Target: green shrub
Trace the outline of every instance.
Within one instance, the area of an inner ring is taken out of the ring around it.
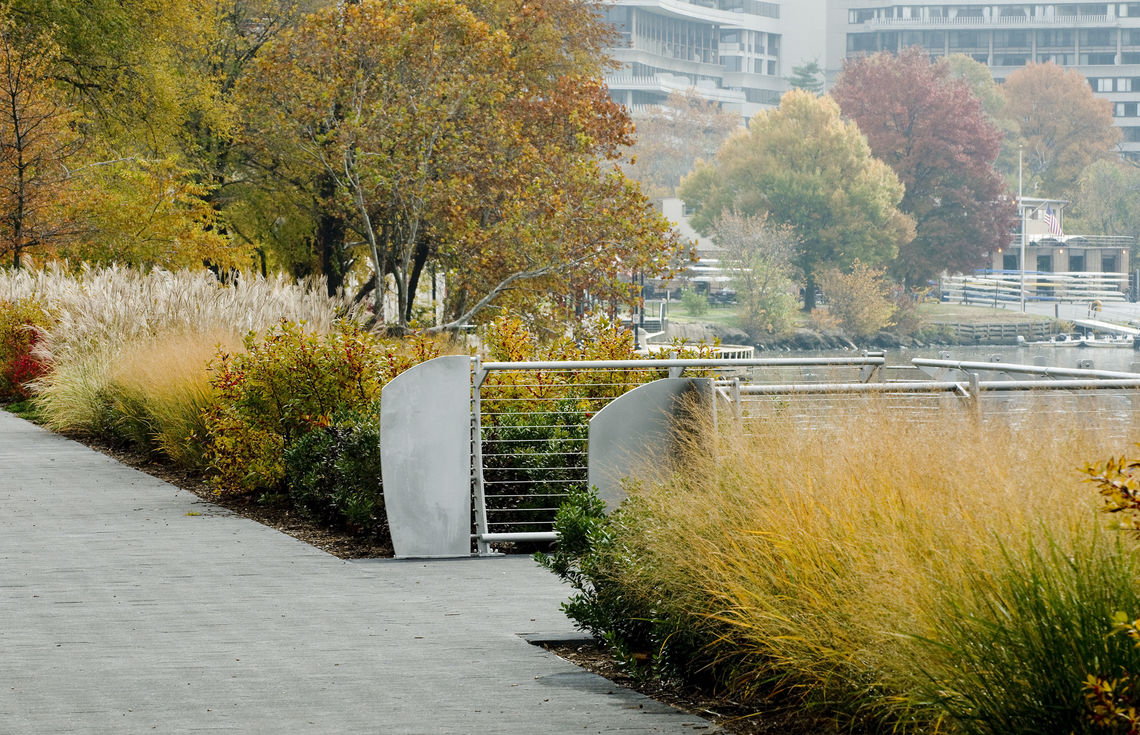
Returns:
[[[286,477],[289,497],[295,508],[308,518],[317,522],[375,536],[387,536],[381,475],[379,405],[374,405],[367,410],[338,414],[331,425],[319,427],[297,439],[285,453]]]
[[[559,538],[550,553],[535,553],[535,560],[570,585],[574,592],[561,608],[578,629],[588,632],[608,648],[633,676],[693,680],[698,673],[707,673],[708,658],[702,653],[711,639],[704,631],[708,626],[681,613],[668,604],[668,589],[635,589],[625,582],[629,570],[642,563],[635,547],[626,543],[631,536],[630,523],[637,524],[639,515],[635,501],[628,501],[619,509],[607,515],[604,503],[592,489],[573,489],[557,513],[554,526]]]
[[[706,314],[709,309],[709,302],[707,296],[692,289],[687,289],[682,292],[681,297],[682,305],[686,313],[690,316],[700,316]]]
[[[375,337],[347,324],[327,335],[314,334],[297,324],[283,322],[260,339],[251,334],[245,339],[246,353],[221,355],[215,366],[212,384],[216,397],[206,414],[209,464],[216,473],[214,480],[218,492],[236,494],[282,491],[285,474],[283,454],[292,443],[315,428],[328,425],[337,411],[362,409],[378,398],[385,377],[380,346]]]

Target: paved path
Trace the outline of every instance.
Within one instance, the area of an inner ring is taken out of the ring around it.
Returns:
[[[574,631],[557,607],[568,591],[527,558],[412,562],[380,561],[344,562],[285,535],[229,513],[147,475],[0,411],[0,734],[188,732],[291,733],[690,733],[711,731],[708,723],[621,689],[526,642],[521,635],[570,636]]]

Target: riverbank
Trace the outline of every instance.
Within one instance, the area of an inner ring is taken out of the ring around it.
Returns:
[[[985,307],[932,303],[918,305],[914,321],[918,324],[907,329],[889,328],[867,337],[855,337],[837,329],[816,329],[807,315],[801,315],[793,329],[787,333],[754,339],[736,326],[736,313],[731,307],[716,308],[701,317],[671,313],[666,320],[662,334],[652,341],[659,342],[682,340],[691,343],[718,341],[722,344],[749,345],[766,352],[785,352],[810,350],[916,348],[932,346],[1013,345],[1023,341],[1049,340],[1053,335],[1071,331],[1071,322],[1047,316]]]

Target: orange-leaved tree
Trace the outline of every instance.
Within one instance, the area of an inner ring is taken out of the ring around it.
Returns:
[[[1018,124],[1024,141],[1025,191],[1043,196],[1064,196],[1073,191],[1082,172],[1089,165],[1098,160],[1110,158],[1120,138],[1120,131],[1113,124],[1111,102],[1095,96],[1085,77],[1076,70],[1067,70],[1051,62],[1030,64],[1010,74],[1001,88],[1007,101],[1006,111]]]
[[[494,302],[591,286],[604,290],[618,283],[617,272],[663,267],[677,246],[637,188],[615,167],[621,145],[628,142],[629,118],[607,99],[597,78],[573,74],[573,56],[546,51],[538,41],[551,35],[536,8],[489,5],[473,9],[451,0],[408,0],[386,3],[367,0],[314,13],[269,49],[245,83],[251,133],[279,151],[293,151],[292,161],[307,161],[313,178],[328,177],[336,183],[327,204],[342,211],[371,254],[377,316],[401,328],[409,322],[420,277],[429,262],[449,271],[450,326],[465,323]],[[383,314],[384,294],[390,283],[395,295],[395,313]]]
[[[26,253],[33,250],[50,250],[72,229],[58,214],[67,198],[67,161],[75,154],[77,137],[71,127],[72,115],[59,99],[53,85],[53,68],[59,51],[47,33],[21,39],[12,20],[6,15],[0,19],[0,257],[10,257],[13,266],[19,268]]]

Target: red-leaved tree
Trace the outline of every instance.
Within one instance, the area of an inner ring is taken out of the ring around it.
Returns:
[[[944,270],[957,273],[981,266],[986,254],[1006,245],[1015,216],[1015,205],[993,165],[1000,151],[1002,134],[985,116],[980,102],[965,83],[954,77],[945,61],[932,63],[924,51],[915,47],[898,54],[880,53],[847,62],[832,92],[845,116],[854,120],[865,135],[875,156],[892,167],[907,191],[898,208],[915,219],[916,239],[901,247],[891,271],[909,284],[920,284]]]

